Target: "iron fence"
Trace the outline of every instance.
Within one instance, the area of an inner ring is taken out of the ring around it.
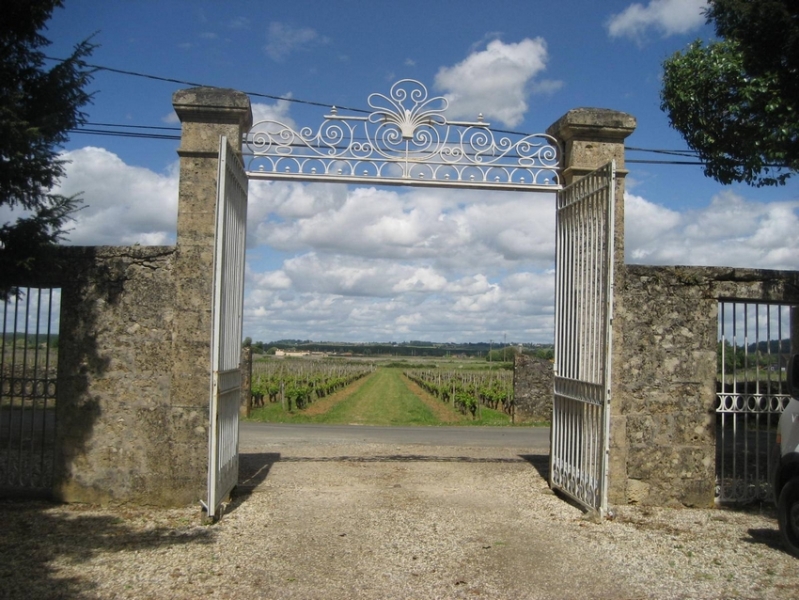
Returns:
[[[49,490],[52,485],[56,426],[57,328],[60,310],[60,290],[53,288],[24,288],[2,304],[2,339],[0,343],[0,488],[7,490]]]
[[[716,496],[720,503],[747,503],[770,498],[771,491],[768,480],[770,449],[775,442],[777,422],[788,401],[789,393],[786,377],[786,368],[790,354],[790,305],[732,301],[723,301],[719,303],[717,369],[716,436]]]

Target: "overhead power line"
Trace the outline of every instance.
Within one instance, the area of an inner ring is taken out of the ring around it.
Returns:
[[[87,63],[83,63],[88,67],[92,69],[153,80],[195,87],[210,87],[219,88],[219,86],[215,86],[173,78],[159,76]],[[334,105],[325,103],[282,96],[261,93],[257,92],[242,91],[249,96],[265,98],[278,101],[283,101],[327,108],[333,108]],[[336,109],[365,113],[371,112],[364,109],[335,105]],[[64,63],[67,59],[45,56],[46,59]]]
[[[70,133],[86,134],[115,137],[180,141],[180,135],[174,134],[132,131],[125,131],[125,129],[133,129],[180,132],[180,127],[150,126],[122,124],[86,122],[87,127],[78,128],[69,130]],[[699,161],[656,160],[636,159],[627,159],[625,163],[638,164],[692,165],[699,166],[705,164]],[[682,151],[674,151],[658,149],[634,148],[628,147],[624,150],[660,154],[671,154],[679,156],[692,156],[686,152],[683,155]],[[115,129],[99,129],[103,127]]]
[[[145,139],[180,140],[180,135],[123,131],[116,131],[112,129],[96,129],[88,127],[73,129],[68,132],[75,133],[117,137],[125,137]],[[220,87],[190,81],[104,66],[85,63],[87,67],[101,71],[105,71],[118,74],[195,87]],[[363,108],[350,107],[258,92],[242,91],[249,96],[331,109],[335,108],[354,112],[368,114],[372,112]],[[691,150],[675,150],[634,147],[625,147],[625,151],[661,154],[691,158],[696,158],[698,152]],[[122,129],[140,129],[153,130],[180,131],[180,127],[149,126],[103,123],[85,123],[92,127],[106,127]],[[625,163],[636,164],[655,164],[693,166],[703,166],[704,162],[695,160],[691,161],[631,159],[626,159]],[[511,130],[492,129],[492,132],[523,136],[534,134]],[[61,62],[67,59],[45,56],[46,59]],[[773,167],[781,168],[778,164]]]

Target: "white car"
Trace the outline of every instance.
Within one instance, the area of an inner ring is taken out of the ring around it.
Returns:
[[[771,476],[772,487],[777,505],[779,526],[783,540],[788,551],[799,558],[799,353],[791,357],[788,370],[788,378],[791,396],[789,403],[779,419],[776,442],[773,450],[774,454],[771,464],[772,469]]]

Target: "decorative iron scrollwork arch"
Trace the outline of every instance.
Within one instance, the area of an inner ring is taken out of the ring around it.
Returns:
[[[448,121],[445,114],[449,101],[444,96],[430,97],[425,86],[416,80],[404,79],[393,84],[388,95],[373,93],[368,98],[368,104],[374,111],[365,116],[344,116],[333,108],[316,131],[307,126],[298,131],[280,121],[266,120],[255,123],[244,139],[246,175],[253,179],[327,181],[375,185],[401,185],[525,191],[554,191],[561,188],[561,150],[555,138],[545,134],[522,135],[491,130],[480,114],[476,122]]]

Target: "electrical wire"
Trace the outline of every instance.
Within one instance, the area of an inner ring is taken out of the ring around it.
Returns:
[[[195,87],[208,87],[219,88],[219,86],[210,86],[200,83],[148,74],[87,63],[83,63],[85,66],[98,71],[105,71],[113,73],[144,78],[152,80],[173,83]],[[278,101],[283,101],[306,105],[322,107],[332,109],[334,105],[314,101],[298,99],[290,97],[273,95],[256,92],[242,91],[249,96],[265,98]],[[335,105],[336,109],[369,114],[370,111],[364,109]],[[44,59],[60,62],[66,62],[67,59],[45,56]]]
[[[180,128],[174,127],[146,126],[103,123],[85,123],[94,127],[84,127],[69,130],[69,133],[127,138],[179,141],[181,135],[124,131],[117,131],[109,129],[97,129],[96,127],[132,128],[152,130],[180,131]],[[626,164],[640,164],[692,166],[701,166],[706,163],[698,161],[658,160],[634,159],[625,159]],[[667,154],[679,156],[692,156],[688,152],[664,150],[658,149],[634,148],[625,147],[626,151],[648,152],[658,154]],[[301,145],[291,145],[299,147]]]
[[[82,127],[69,130],[70,133],[75,133],[115,137],[124,137],[144,139],[180,140],[180,136],[154,133],[142,133],[96,129]],[[103,66],[84,63],[88,67],[96,70],[166,82],[195,87],[217,87],[189,81]],[[249,96],[333,109],[345,110],[358,113],[371,114],[368,110],[288,97],[255,92],[243,91]],[[656,149],[636,147],[625,147],[625,151],[650,153],[695,158],[698,153],[693,150],[678,150]],[[628,159],[624,162],[631,164],[651,164],[693,166],[701,166],[706,163],[699,161],[693,161]],[[88,123],[84,124],[96,127],[135,128],[142,129],[180,131],[179,127],[148,126],[102,123]],[[491,129],[496,133],[524,136],[532,134],[511,130]],[[64,63],[66,59],[45,56],[46,59]],[[769,165],[778,168],[788,168],[780,165]]]

